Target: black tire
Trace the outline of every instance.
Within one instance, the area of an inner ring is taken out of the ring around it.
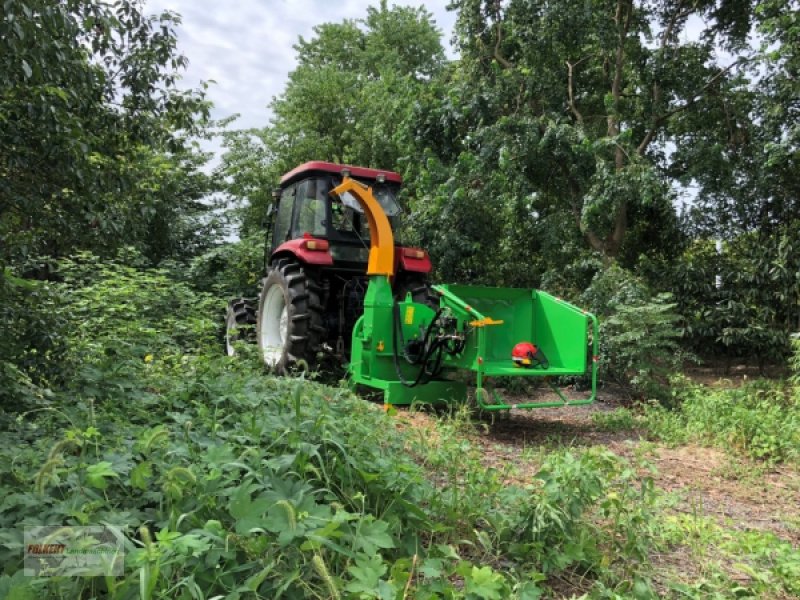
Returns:
[[[225,322],[225,340],[226,354],[233,357],[235,354],[234,342],[243,341],[250,343],[256,343],[256,302],[254,299],[242,298],[237,298],[229,302]]]
[[[280,259],[273,264],[264,282],[260,296],[257,317],[257,340],[264,364],[278,374],[284,374],[293,366],[312,369],[317,365],[317,357],[326,338],[326,330],[323,324],[323,306],[321,300],[322,289],[310,270],[292,259]],[[281,317],[276,316],[276,306],[282,300]],[[280,320],[285,318],[285,324]]]
[[[424,275],[403,273],[399,275],[394,287],[394,297],[397,302],[404,302],[409,292],[413,302],[427,305],[434,309],[439,308],[439,300]]]

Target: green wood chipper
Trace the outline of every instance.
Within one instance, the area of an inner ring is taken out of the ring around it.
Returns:
[[[401,180],[396,173],[318,162],[304,164],[283,177],[273,228],[270,262],[258,301],[240,297],[229,304],[226,341],[229,354],[234,354],[234,340],[256,338],[266,365],[281,373],[291,366],[311,366],[324,353],[336,355],[346,367],[350,383],[382,391],[385,404],[438,403],[464,401],[468,395],[467,374],[474,373],[475,401],[485,411],[590,404],[596,396],[598,356],[598,324],[595,316],[541,290],[457,285],[428,285],[425,277],[431,266],[426,251],[396,244],[392,225],[399,209],[394,196]],[[570,400],[554,385],[559,401],[509,404],[486,381],[491,378],[538,377],[582,376],[589,373],[592,394],[586,399]]]

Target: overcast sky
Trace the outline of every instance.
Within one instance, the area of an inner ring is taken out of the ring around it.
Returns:
[[[208,93],[215,106],[211,117],[219,119],[237,113],[242,116],[232,125],[236,128],[260,127],[267,124],[269,117],[267,106],[273,96],[280,94],[295,63],[294,45],[300,36],[311,38],[315,25],[327,22],[338,22],[346,18],[364,18],[368,5],[379,5],[379,0],[342,0],[338,2],[327,0],[216,0],[147,0],[147,11],[154,13],[164,9],[174,10],[182,15],[183,22],[178,31],[179,50],[189,58],[189,66],[184,75],[183,87],[196,88],[200,81],[215,80]],[[443,35],[443,44],[448,47],[456,15],[446,10],[447,0],[404,0],[388,4],[424,6],[430,11]]]

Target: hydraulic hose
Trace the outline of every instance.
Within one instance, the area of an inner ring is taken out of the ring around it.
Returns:
[[[431,342],[431,335],[435,328],[443,311],[442,307],[438,309],[425,332],[422,343],[422,353],[413,359],[409,357],[405,349],[406,345],[403,336],[400,315],[399,304],[395,301],[393,309],[393,357],[396,373],[400,382],[407,387],[414,387],[422,383],[427,383],[441,372],[443,360],[443,353],[455,354],[463,350],[464,340],[452,347],[448,347],[451,339],[445,338],[437,338]],[[407,362],[414,365],[421,365],[416,377],[413,381],[406,380],[401,371],[399,362],[398,337],[403,347],[403,355]]]
[[[430,334],[443,309],[438,310],[427,329],[423,338],[423,351],[422,355],[414,360],[410,359],[405,351],[405,342],[403,338],[402,327],[400,317],[399,303],[395,302],[393,308],[393,359],[396,372],[398,378],[403,385],[407,387],[414,387],[423,382],[423,378],[426,374],[426,365],[430,357],[430,352],[426,350]],[[415,379],[411,381],[406,380],[401,371],[399,362],[398,341],[399,337],[403,346],[403,357],[411,364],[422,364]],[[430,381],[428,377],[424,382]]]

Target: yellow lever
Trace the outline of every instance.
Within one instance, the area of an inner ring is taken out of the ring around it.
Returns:
[[[505,322],[502,320],[494,320],[490,317],[486,317],[486,318],[478,320],[471,321],[470,324],[473,327],[481,327],[493,325],[500,325]]]

